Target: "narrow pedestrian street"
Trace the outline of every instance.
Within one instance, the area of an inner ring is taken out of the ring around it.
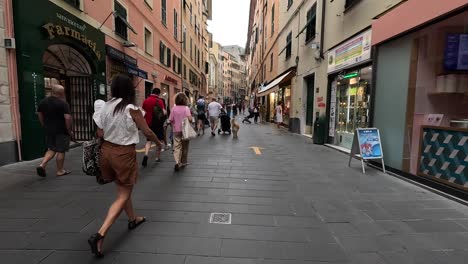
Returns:
[[[72,174],[59,178],[52,176],[55,165],[50,163],[47,179],[35,176],[37,161],[8,165],[0,169],[0,262],[20,264],[82,263],[183,264],[273,264],[340,263],[373,264],[438,263],[463,264],[468,257],[468,208],[425,189],[370,168],[367,174],[362,174],[357,161],[351,169],[347,167],[348,156],[324,146],[313,145],[310,139],[281,130],[271,125],[253,125],[241,125],[240,137],[237,141],[226,135],[211,137],[207,128],[206,135],[190,142],[189,166],[175,174],[173,170],[174,165],[170,150],[162,153],[162,163],[151,162],[147,168],[140,170],[139,180],[134,190],[134,205],[138,214],[146,216],[148,221],[133,231],[127,231],[127,220],[123,214],[107,235],[104,244],[105,259],[95,260],[89,250],[87,238],[98,229],[115,194],[115,184],[97,185],[94,178],[81,173],[81,148],[74,148],[66,158],[66,168],[73,170]],[[231,224],[209,224],[210,213],[232,213]],[[257,153],[249,147],[258,147]]]

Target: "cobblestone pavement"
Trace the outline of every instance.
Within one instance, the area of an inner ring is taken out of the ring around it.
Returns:
[[[326,147],[311,144],[310,139],[278,130],[271,125],[242,125],[238,141],[226,135],[212,138],[208,134],[191,142],[190,166],[178,173],[173,172],[173,163],[170,151],[162,153],[163,162],[141,170],[139,181],[134,192],[134,204],[139,214],[147,217],[149,221],[130,233],[126,228],[126,218],[122,214],[105,239],[105,259],[95,261],[88,249],[87,238],[97,230],[115,194],[114,185],[98,186],[93,178],[80,173],[81,149],[75,149],[67,156],[66,166],[74,171],[71,175],[60,178],[53,176],[42,179],[34,175],[37,162],[19,163],[0,168],[0,263],[59,263],[174,264],[276,264],[348,263],[365,264],[447,263],[454,264],[468,263],[468,209],[464,206],[404,181],[371,169],[363,176],[357,161],[352,169],[347,167],[347,156]],[[208,223],[211,212],[232,213],[232,223],[228,225]],[[262,155],[255,155],[252,146],[261,147]],[[53,175],[53,163],[47,174]]]

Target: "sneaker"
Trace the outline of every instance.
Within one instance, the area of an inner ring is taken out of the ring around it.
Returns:
[[[160,163],[161,161],[161,159],[160,158],[157,158],[156,157],[155,162]]]
[[[217,135],[212,131],[211,134],[213,136]]]
[[[143,159],[142,164],[143,167],[147,167],[148,156],[145,155]]]
[[[166,146],[167,149],[170,149],[171,145],[172,146],[169,142]]]
[[[177,171],[175,172],[179,171],[179,165],[177,164],[175,164],[174,169],[174,171]]]

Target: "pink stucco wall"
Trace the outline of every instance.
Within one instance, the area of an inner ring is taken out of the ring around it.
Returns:
[[[374,45],[378,44],[395,36],[410,30],[433,19],[437,18],[454,10],[468,5],[468,0],[409,0],[375,21],[372,26],[372,44]]]

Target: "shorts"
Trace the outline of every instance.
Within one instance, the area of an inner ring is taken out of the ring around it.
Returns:
[[[61,134],[56,134],[52,135],[47,135],[47,148],[55,152],[62,153],[68,152],[70,147],[70,137],[69,135]]]
[[[210,124],[215,125],[217,124],[219,117],[215,117],[211,116],[210,119]]]
[[[206,118],[206,116],[203,112],[203,114],[198,114],[197,117],[198,120],[203,120],[203,122]]]
[[[132,186],[136,183],[138,175],[138,167],[135,148],[135,145],[126,145],[128,146],[119,145],[105,141],[104,141],[101,147],[100,160],[100,166],[102,178],[108,181],[115,181],[117,184],[127,186]]]
[[[151,128],[150,126],[150,128],[159,140],[163,141],[164,139],[165,134],[164,131],[164,127],[162,126],[163,127]]]

